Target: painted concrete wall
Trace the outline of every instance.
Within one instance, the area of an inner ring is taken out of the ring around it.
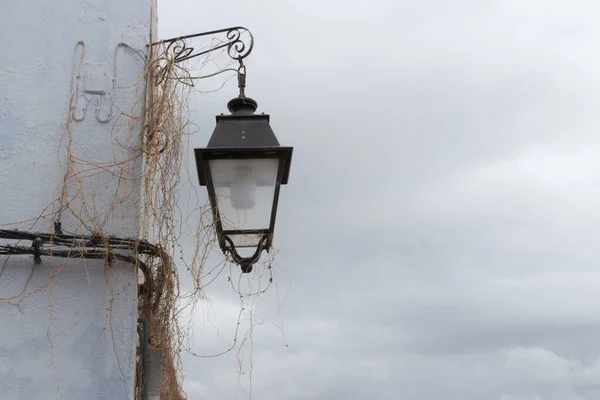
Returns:
[[[89,228],[114,233],[135,235],[137,227],[137,216],[134,212],[138,191],[131,180],[118,180],[116,175],[124,170],[126,177],[134,176],[133,168],[139,169],[140,158],[123,163],[139,150],[139,136],[130,137],[132,131],[139,131],[139,125],[122,114],[139,114],[143,87],[135,87],[144,67],[144,59],[119,42],[126,43],[144,56],[149,38],[151,0],[132,0],[124,2],[117,0],[56,0],[51,2],[17,1],[2,5],[0,16],[0,39],[3,43],[0,64],[0,162],[4,170],[1,177],[3,208],[0,216],[12,222],[38,217],[49,204],[46,214],[57,211],[59,206],[52,201],[60,195],[58,189],[68,166],[66,153],[70,136],[72,155],[78,159],[95,163],[95,167],[107,167],[103,173],[88,176],[83,181],[86,203],[80,214]],[[68,194],[73,201],[72,208],[81,209],[77,180],[71,178]],[[80,222],[66,213],[63,224],[67,230],[74,231]],[[125,185],[115,207],[111,195],[118,185]],[[78,169],[86,170],[83,161]],[[113,212],[106,216],[109,205]]]
[[[131,265],[117,262],[105,273],[103,266],[95,262],[88,262],[87,269],[83,262],[70,262],[69,271],[58,275],[49,286],[33,294],[35,290],[45,285],[62,260],[55,258],[45,258],[41,265],[35,265],[27,259],[14,260],[6,267],[0,279],[0,295],[4,298],[15,298],[0,304],[0,398],[9,400],[52,399],[133,399],[137,289]],[[23,296],[18,294],[25,288],[27,299],[19,303]],[[32,279],[27,284],[27,279],[33,270]]]
[[[155,8],[155,0],[73,0],[29,1],[5,1],[0,7],[0,40],[3,44],[0,63],[0,225],[4,228],[51,233],[53,223],[59,216],[65,232],[109,234],[126,237],[137,236],[138,225],[139,180],[134,178],[141,172],[140,143],[141,121],[126,115],[140,115],[143,106],[144,82],[140,81]],[[34,264],[32,256],[0,256],[0,399],[132,399],[135,369],[137,302],[137,270],[131,265],[115,261],[109,269],[99,260],[82,260],[42,257],[42,264]]]

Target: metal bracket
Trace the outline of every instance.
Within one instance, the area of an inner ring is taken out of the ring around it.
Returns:
[[[165,80],[168,73],[167,64],[177,64],[215,51],[220,49],[227,48],[227,52],[230,58],[238,62],[241,69],[244,65],[243,60],[252,52],[254,44],[254,40],[250,31],[246,27],[237,26],[222,29],[199,33],[167,39],[155,42],[150,46],[166,45],[165,54],[161,59],[157,68],[157,85],[161,83]],[[226,38],[226,42],[202,51],[195,51],[194,47],[188,46],[187,40],[207,36],[215,36],[220,34],[224,34]],[[244,43],[244,34],[248,35],[249,39],[248,43]]]
[[[234,244],[232,240],[227,236],[224,237],[230,246],[227,250],[232,257],[233,261],[241,267],[243,273],[249,273],[253,270],[253,266],[260,258],[260,256],[265,247],[268,237],[267,235],[264,235],[257,246],[255,253],[249,257],[241,257],[237,252]]]

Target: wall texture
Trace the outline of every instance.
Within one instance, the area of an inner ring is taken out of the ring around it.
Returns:
[[[96,261],[87,263],[87,269],[83,261],[70,263],[69,270],[56,276],[51,284],[19,303],[23,296],[19,294],[24,287],[26,295],[45,285],[62,260],[55,258],[46,258],[41,265],[33,265],[32,261],[22,258],[11,262],[4,270],[0,282],[0,293],[3,298],[17,297],[0,305],[0,397],[7,400],[54,399],[133,399],[134,367],[135,359],[137,306],[137,289],[132,265],[116,262],[108,272]],[[33,274],[28,284],[27,279],[33,270]]]
[[[0,40],[3,44],[0,64],[0,225],[4,228],[50,233],[54,221],[60,219],[64,231],[79,234],[101,233],[127,237],[137,236],[138,227],[141,121],[144,93],[143,70],[155,7],[154,0],[56,0],[45,2],[15,1],[0,5]],[[137,272],[134,266],[114,261],[109,268],[101,261],[42,257],[42,264],[34,264],[32,256],[0,256],[0,398],[5,399],[132,399],[135,369],[137,302]]]

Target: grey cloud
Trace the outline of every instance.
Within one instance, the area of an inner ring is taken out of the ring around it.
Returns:
[[[275,241],[278,251],[274,267],[278,288],[265,294],[256,309],[262,322],[253,332],[252,396],[262,399],[408,399],[590,400],[600,398],[597,282],[599,203],[599,91],[597,45],[599,4],[591,1],[385,1],[231,2],[199,6],[180,0],[160,5],[161,32],[168,36],[243,23],[256,34],[256,49],[248,64],[248,93],[259,101],[259,110],[271,114],[271,122],[282,144],[295,146],[290,184],[282,189]],[[190,399],[248,399],[250,347],[245,347],[241,377],[236,353],[209,359],[183,358]],[[233,336],[240,304],[226,279],[229,270],[206,290],[213,307],[197,316],[194,349],[204,355],[223,349]],[[200,130],[190,139],[190,147],[203,147],[211,132],[214,115],[225,111],[225,102],[236,93],[232,80],[219,92],[196,95],[193,118]],[[180,190],[183,216],[206,199],[191,170],[191,183]],[[201,90],[217,89],[222,81],[200,82]],[[218,264],[222,256],[216,251],[209,263]],[[189,232],[182,242],[192,244]]]

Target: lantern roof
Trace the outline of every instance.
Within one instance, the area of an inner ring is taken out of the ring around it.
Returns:
[[[287,184],[289,177],[293,147],[281,147],[270,125],[270,116],[264,113],[255,114],[258,104],[255,100],[247,97],[238,97],[228,101],[228,108],[232,114],[216,116],[216,126],[206,148],[195,149],[199,180],[202,187],[207,185],[207,177],[203,160],[241,158],[239,159],[258,158],[282,158],[283,164],[281,184]]]

